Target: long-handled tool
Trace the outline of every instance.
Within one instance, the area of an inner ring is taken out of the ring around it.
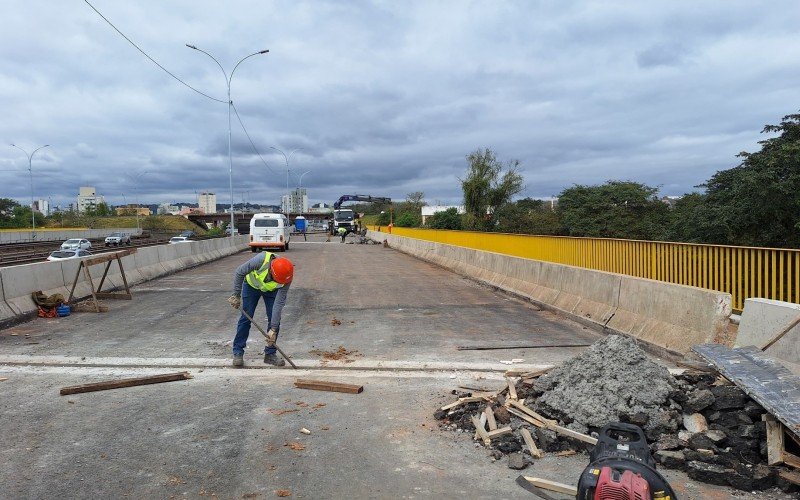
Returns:
[[[269,336],[264,330],[244,309],[240,309],[243,315],[263,334],[265,338],[269,340],[270,338]],[[294,369],[299,369],[292,361],[276,344],[272,344],[275,348],[281,355]]]

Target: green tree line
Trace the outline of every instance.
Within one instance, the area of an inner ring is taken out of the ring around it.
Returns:
[[[754,153],[743,152],[736,156],[742,160],[739,165],[716,173],[695,191],[673,200],[663,200],[657,187],[629,180],[610,180],[600,185],[574,185],[559,192],[554,209],[550,202],[528,198],[514,199],[524,188],[518,159],[502,163],[491,149],[479,149],[467,155],[467,171],[461,183],[465,213],[459,214],[455,207],[427,218],[425,227],[439,229],[456,229],[529,234],[652,240],[793,248],[800,248],[800,113],[784,116],[779,124],[765,126],[761,132],[778,135],[759,142],[761,149]],[[365,207],[379,214],[377,224],[388,225],[392,216],[394,225],[400,227],[422,227],[421,207],[425,205],[423,192],[409,194],[405,201],[394,205]]]

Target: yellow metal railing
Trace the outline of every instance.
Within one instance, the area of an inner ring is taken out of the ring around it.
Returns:
[[[650,241],[546,236],[405,228],[393,227],[392,234],[401,236],[532,259],[692,286],[731,293],[733,311],[741,312],[746,298],[757,297],[800,303],[800,250],[696,244]],[[386,226],[372,229],[387,232]]]

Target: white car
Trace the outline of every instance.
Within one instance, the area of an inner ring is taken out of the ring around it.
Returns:
[[[174,244],[187,242],[191,242],[191,241],[188,237],[180,236],[175,236],[177,237],[172,237],[169,241],[170,244]]]
[[[80,250],[78,249],[89,250],[91,247],[91,242],[87,239],[80,239],[76,238],[66,240],[61,246],[61,250]]]
[[[71,250],[60,250],[52,252],[47,258],[48,261],[56,261],[79,258],[88,256],[92,255],[89,251],[81,249],[73,249]]]

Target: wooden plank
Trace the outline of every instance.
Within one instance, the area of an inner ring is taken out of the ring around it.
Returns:
[[[491,405],[487,405],[484,411],[489,428],[490,431],[496,430],[498,428],[494,414],[492,408],[491,410]]]
[[[449,410],[456,407],[466,403],[482,401],[485,400],[483,397],[466,397],[464,398],[460,398],[455,402],[441,407],[441,410]]]
[[[509,398],[513,400],[519,399],[518,398],[514,383],[511,379],[507,378],[508,387],[509,393]]]
[[[457,350],[461,351],[472,350],[499,350],[522,349],[555,348],[578,347],[587,347],[592,344],[551,344],[547,345],[527,344],[522,345],[487,345],[465,346],[457,346]]]
[[[482,439],[485,446],[489,446],[491,443],[491,438],[490,438],[477,417],[473,415],[470,418],[472,422],[476,429],[476,431],[481,439]]]
[[[68,395],[80,393],[90,392],[129,387],[152,384],[175,381],[184,380],[192,378],[188,371],[175,373],[133,378],[115,380],[64,387],[60,391],[60,395]]]
[[[135,248],[131,248],[120,251],[112,252],[94,256],[89,258],[82,259],[83,263],[88,266],[104,263],[115,259],[119,257],[122,257],[136,253],[137,249]]]
[[[716,368],[720,373],[742,390],[784,425],[786,429],[796,435],[800,434],[800,377],[795,375],[774,358],[752,346],[732,349],[716,344],[703,344],[691,348]]]
[[[511,427],[508,426],[494,430],[488,431],[487,436],[491,439],[493,439],[499,436],[512,433],[513,431]]]
[[[547,367],[535,370],[516,370],[512,369],[508,370],[504,373],[505,377],[513,377],[534,378],[547,373],[556,367],[554,366]]]
[[[800,323],[800,314],[788,324],[780,331],[776,334],[768,341],[760,347],[760,351],[764,351],[770,347],[783,337],[790,331]]]
[[[800,485],[800,473],[795,471],[781,470],[778,474],[780,477],[796,485]]]
[[[514,401],[508,401],[507,403],[513,406],[519,410],[527,414],[531,417],[539,421],[545,425],[554,424],[558,423],[539,414],[523,404],[522,402]]]
[[[553,424],[547,424],[546,428],[554,431],[565,436],[571,437],[578,440],[594,445],[596,445],[598,441],[597,439],[587,435]]]
[[[800,458],[784,450],[782,454],[782,459],[785,464],[794,468],[800,468]]]
[[[542,458],[543,455],[536,445],[529,430],[523,427],[519,429],[519,431],[522,437],[530,452],[531,456],[538,458]]]
[[[511,407],[506,408],[510,413],[535,426],[541,428],[546,428],[545,424]]]
[[[323,391],[347,393],[352,394],[357,394],[363,392],[363,386],[357,385],[315,380],[301,379],[297,379],[294,383],[295,387],[305,389]]]
[[[536,487],[550,491],[567,494],[577,497],[578,491],[576,487],[566,484],[535,477],[525,476],[523,478]]]
[[[767,414],[764,414],[761,419],[765,421],[766,427],[766,436],[768,459],[768,465],[776,465],[783,462],[784,436],[782,424],[774,420],[774,418]]]

